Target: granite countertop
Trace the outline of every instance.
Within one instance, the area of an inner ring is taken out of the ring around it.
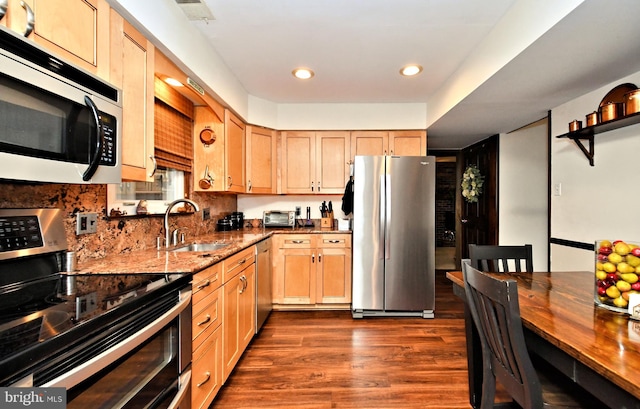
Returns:
[[[212,265],[274,234],[280,233],[287,234],[351,234],[350,231],[329,230],[317,228],[246,228],[238,230],[225,232],[216,232],[187,239],[186,243],[167,249],[150,249],[121,254],[113,255],[98,259],[91,259],[79,264],[75,274],[169,273],[195,273]],[[191,243],[213,243],[211,242],[229,243],[229,245],[217,250],[200,252],[188,251],[175,252],[169,250]]]

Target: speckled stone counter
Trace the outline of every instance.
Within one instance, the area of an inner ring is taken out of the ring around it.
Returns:
[[[109,274],[132,273],[195,273],[216,263],[274,234],[282,233],[289,234],[346,234],[350,234],[350,231],[327,230],[318,228],[245,228],[240,230],[212,233],[195,237],[187,237],[186,243],[166,249],[149,249],[111,256],[99,259],[92,259],[79,264],[76,274]],[[184,251],[177,252],[171,250],[189,243],[229,243],[229,245],[217,250],[200,252]]]

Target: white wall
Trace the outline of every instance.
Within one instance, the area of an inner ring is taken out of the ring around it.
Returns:
[[[547,120],[545,119],[524,128],[505,134],[500,134],[499,147],[499,212],[498,216],[499,224],[499,245],[506,245],[533,244],[534,267],[535,271],[546,271],[548,258],[547,245],[548,204],[547,195],[548,164],[547,153]]]
[[[640,72],[593,91],[552,110],[552,139],[551,143],[552,159],[551,186],[561,185],[561,196],[551,195],[551,237],[588,243],[593,243],[598,239],[640,241],[640,217],[636,217],[640,198],[640,124],[596,135],[595,144],[594,167],[590,166],[588,160],[574,143],[566,138],[554,138],[568,131],[568,123],[575,119],[585,121],[585,115],[597,109],[603,97],[618,84],[630,82],[640,86]],[[553,245],[551,249],[552,270],[593,270],[594,255],[591,251],[573,249],[565,246]]]
[[[301,218],[306,218],[306,206],[311,207],[311,219],[320,219],[321,217],[319,208],[323,201],[327,202],[332,201],[334,213],[334,218],[346,218],[341,209],[342,203],[342,195],[237,195],[237,205],[238,211],[244,212],[244,219],[262,218],[264,210],[279,210],[286,211],[295,210],[296,205],[301,207]]]

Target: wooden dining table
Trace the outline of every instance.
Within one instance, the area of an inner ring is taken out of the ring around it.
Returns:
[[[596,305],[594,301],[594,272],[577,272],[487,273],[517,281],[520,310],[528,350],[544,359],[611,408],[640,408],[640,322],[622,313],[612,311]],[[477,335],[472,336],[470,329],[475,330],[468,312],[465,316],[467,331],[467,345],[469,368],[470,401],[473,407],[479,407],[482,375],[481,352]],[[466,301],[462,272],[447,272],[447,278],[453,282],[454,293]]]

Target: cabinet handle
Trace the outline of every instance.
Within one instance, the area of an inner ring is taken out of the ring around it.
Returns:
[[[320,252],[318,255],[318,263],[321,263],[321,259],[322,255]]]
[[[292,240],[292,243],[295,244],[301,244],[305,242],[302,240]]]
[[[199,290],[209,286],[210,285],[210,281],[208,278],[205,282],[197,286],[197,290],[198,288]]]
[[[312,258],[312,263],[315,263],[315,253],[312,253],[312,257],[311,260]]]
[[[200,387],[206,383],[210,380],[211,375],[209,371],[208,370],[205,374],[206,378],[201,382],[197,384],[197,387]]]
[[[244,264],[244,262],[245,264],[247,260],[246,258],[241,260],[237,263],[240,265]]]
[[[321,184],[319,180],[317,183],[317,191],[320,192],[321,190]]]
[[[229,184],[228,183],[228,188],[231,188],[233,184],[232,181],[232,177],[230,176],[228,176]]]
[[[157,170],[157,162],[155,158],[155,156],[151,155],[149,157],[151,160],[153,164],[153,170],[149,173],[148,177],[153,177],[155,174]]]
[[[252,184],[250,179],[248,182],[248,191],[251,191],[252,189]]]
[[[8,0],[0,0],[0,20],[4,17],[8,8]]]
[[[32,32],[35,24],[35,16],[30,6],[23,1],[19,3],[26,12],[26,25],[25,30],[23,34],[24,37],[28,37]]]
[[[331,243],[336,244],[341,242],[341,240],[330,240],[327,242]]]
[[[313,193],[314,189],[314,182],[311,182],[311,190]]]
[[[199,326],[203,325],[207,323],[211,320],[211,316],[208,314],[207,314],[205,319],[202,321],[197,323],[197,326]]]

